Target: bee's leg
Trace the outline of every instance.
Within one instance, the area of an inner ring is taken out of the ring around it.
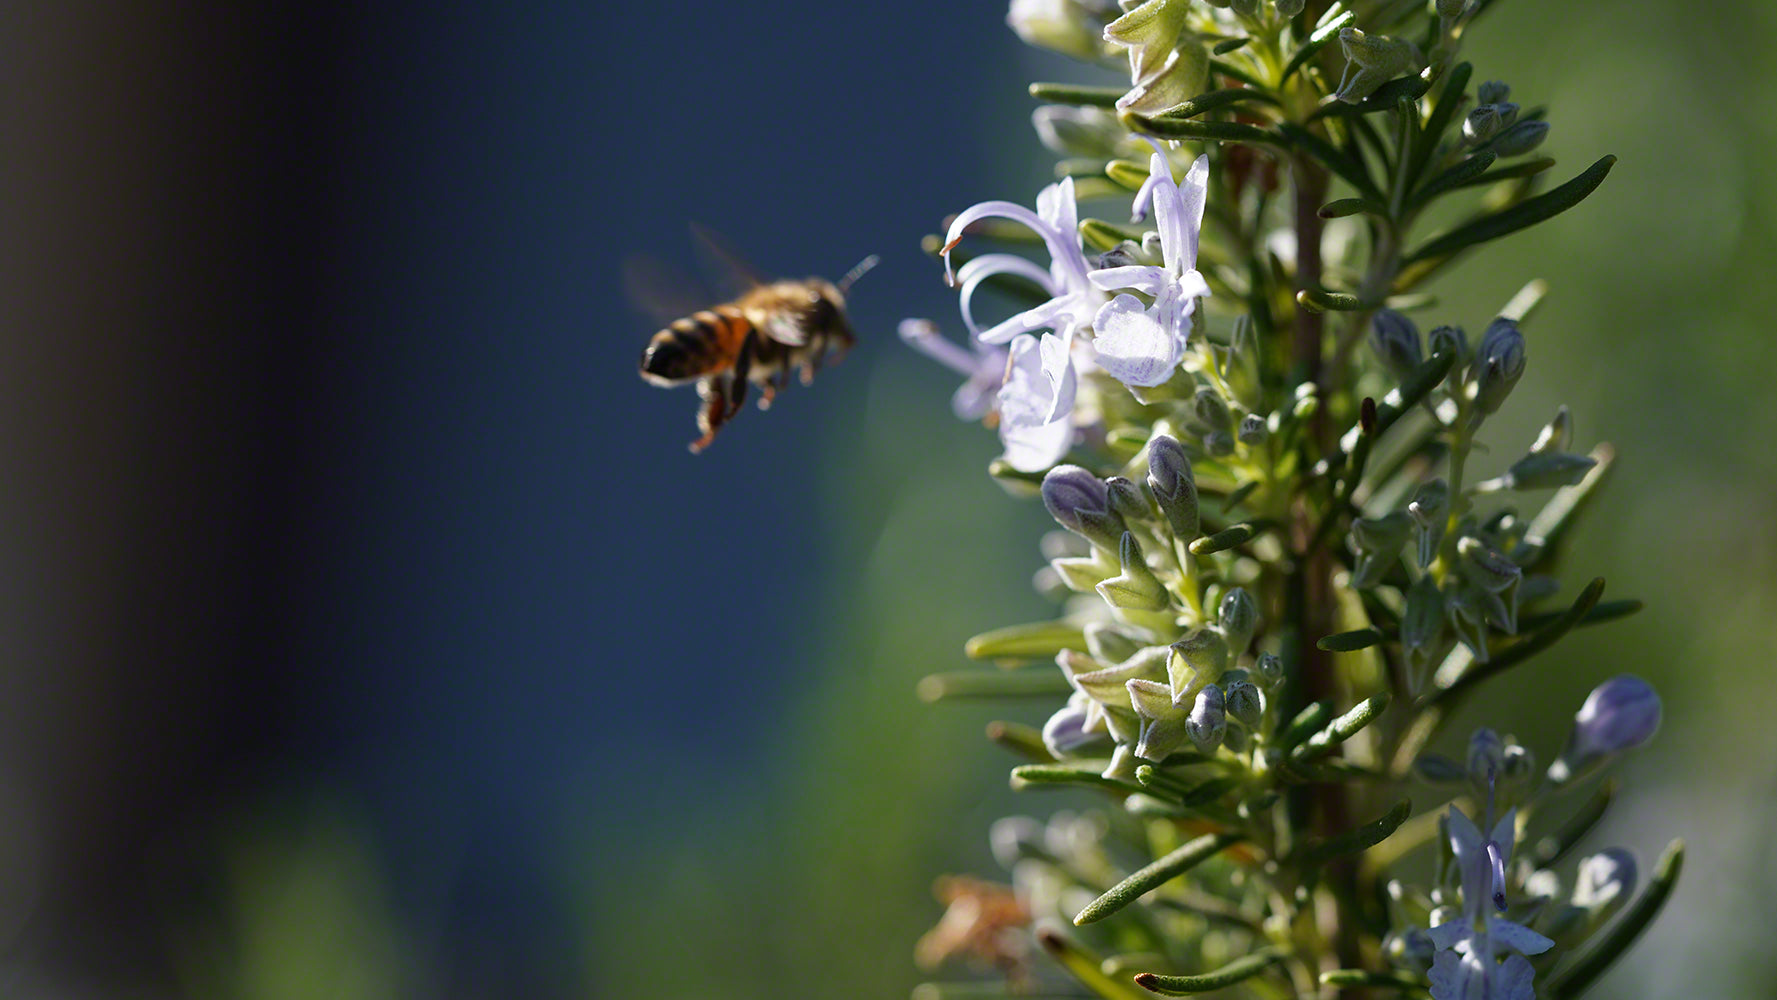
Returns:
[[[760,385],[761,395],[758,405],[761,410],[769,409],[784,381],[784,372],[780,371],[771,376]]]
[[[690,452],[699,453],[712,442],[719,428],[731,413],[728,402],[727,376],[707,376],[697,383],[698,392],[704,403],[698,414],[698,426],[703,436],[689,445]]]
[[[731,372],[730,407],[727,416],[731,417],[739,412],[744,404],[748,390],[750,369],[758,348],[758,334],[756,330],[750,330],[746,336],[736,357],[735,365]]]
[[[824,330],[812,336],[807,347],[808,352],[800,368],[800,379],[803,385],[811,385],[814,374],[820,367],[822,358],[827,349],[827,334]]]

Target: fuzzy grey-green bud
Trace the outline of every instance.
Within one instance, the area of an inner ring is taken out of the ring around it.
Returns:
[[[1361,518],[1354,521],[1350,531],[1350,544],[1357,556],[1350,583],[1352,587],[1360,589],[1372,587],[1380,583],[1391,567],[1404,545],[1411,527],[1409,516],[1400,510],[1375,518]]]
[[[1306,0],[1274,0],[1274,5],[1279,15],[1284,18],[1293,18],[1305,8]]]
[[[1369,341],[1371,347],[1386,369],[1398,379],[1404,379],[1422,364],[1424,360],[1419,330],[1410,318],[1392,309],[1380,309],[1372,319]]]
[[[1235,449],[1235,440],[1232,434],[1225,430],[1214,430],[1205,435],[1203,441],[1205,450],[1213,457],[1225,457],[1233,453]]]
[[[1464,139],[1473,144],[1484,143],[1493,137],[1501,127],[1499,107],[1492,105],[1481,105],[1470,111],[1463,122],[1462,131]]]
[[[1116,625],[1105,622],[1092,622],[1084,625],[1083,632],[1087,647],[1092,657],[1103,663],[1120,663],[1130,658],[1142,648],[1142,643],[1126,634]]]
[[[1226,637],[1229,648],[1236,657],[1245,650],[1257,628],[1259,621],[1259,611],[1256,601],[1244,588],[1234,587],[1227,592],[1220,603],[1218,623]]]
[[[1149,488],[1177,539],[1181,542],[1193,541],[1199,534],[1199,500],[1189,460],[1179,442],[1170,436],[1162,434],[1153,438],[1149,445]]]
[[[1501,157],[1511,157],[1525,154],[1537,148],[1545,139],[1550,129],[1550,123],[1542,120],[1529,120],[1515,123],[1497,135],[1493,140],[1490,147]]]
[[[1438,477],[1421,485],[1407,506],[1407,512],[1414,525],[1417,543],[1417,563],[1422,569],[1430,565],[1447,530],[1449,494],[1448,484]]]
[[[1269,688],[1277,685],[1283,679],[1283,667],[1281,658],[1274,652],[1263,652],[1256,658],[1253,674],[1259,683]]]
[[[1430,649],[1441,633],[1445,611],[1443,596],[1436,583],[1429,574],[1422,574],[1407,593],[1400,626],[1401,643],[1411,663]]]
[[[1193,403],[1193,412],[1199,421],[1212,430],[1228,431],[1232,429],[1232,417],[1226,402],[1215,388],[1203,386],[1197,390]]]
[[[1116,608],[1129,610],[1156,611],[1165,608],[1170,603],[1166,589],[1146,563],[1140,548],[1133,535],[1125,531],[1119,543],[1120,575],[1097,583],[1096,590],[1107,603]]]
[[[1503,103],[1508,98],[1510,90],[1508,85],[1499,81],[1487,81],[1478,85],[1476,93],[1477,104],[1483,105]]]
[[[1506,317],[1499,317],[1490,324],[1478,345],[1472,373],[1476,387],[1475,402],[1482,414],[1490,414],[1496,411],[1510,393],[1523,373],[1526,362],[1525,342],[1516,322]]]
[[[1118,476],[1106,479],[1107,493],[1109,508],[1126,522],[1134,520],[1148,520],[1152,515],[1152,511],[1140,488],[1126,478]]]
[[[1500,593],[1520,581],[1522,577],[1522,569],[1508,557],[1489,546],[1478,538],[1470,536],[1458,539],[1457,549],[1465,575],[1490,593]]]
[[[1259,0],[1230,0],[1229,6],[1239,17],[1250,19],[1258,18],[1260,6]]]
[[[1239,440],[1250,446],[1256,446],[1261,444],[1267,439],[1269,432],[1266,419],[1262,416],[1257,414],[1249,414],[1241,419],[1237,435]]]
[[[1257,731],[1262,720],[1264,708],[1264,696],[1257,686],[1247,680],[1237,680],[1225,684],[1224,698],[1226,713],[1251,730]]]

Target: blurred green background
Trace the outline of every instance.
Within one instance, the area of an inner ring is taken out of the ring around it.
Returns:
[[[980,736],[989,718],[1040,719],[1041,708],[925,707],[912,696],[918,676],[959,665],[963,638],[1046,610],[1028,586],[1046,517],[986,479],[992,435],[949,416],[951,377],[893,340],[898,318],[925,314],[957,330],[953,299],[915,247],[943,215],[989,197],[1029,202],[1052,162],[1030,133],[1024,82],[1078,72],[1016,42],[997,3],[797,4],[776,7],[392,4],[354,12],[293,5],[22,4],[0,19],[0,347],[0,990],[17,997],[902,997],[917,980],[911,945],[940,912],[929,884],[942,871],[991,872],[986,827],[1006,811],[1046,812],[1079,800],[1006,791],[1004,757]],[[1646,864],[1673,835],[1691,844],[1684,880],[1657,928],[1597,995],[1760,995],[1773,974],[1777,741],[1768,658],[1777,645],[1777,417],[1772,186],[1758,168],[1777,154],[1777,87],[1762,69],[1777,17],[1764,3],[1551,6],[1501,0],[1466,44],[1477,73],[1550,110],[1549,150],[1569,173],[1608,151],[1620,161],[1602,189],[1569,216],[1487,248],[1440,281],[1438,319],[1477,330],[1526,279],[1545,277],[1553,292],[1527,329],[1531,367],[1487,439],[1502,464],[1563,401],[1575,410],[1578,443],[1614,442],[1619,472],[1581,534],[1572,565],[1649,606],[1627,622],[1578,634],[1470,707],[1463,723],[1506,728],[1549,760],[1587,689],[1622,671],[1654,681],[1668,713],[1654,748],[1628,763],[1629,791],[1595,844],[1628,844]],[[705,456],[688,457],[694,400],[643,386],[629,368],[653,326],[622,301],[618,262],[640,252],[690,264],[688,220],[724,232],[770,273],[836,275],[872,250],[886,260],[855,292],[856,354],[767,413],[743,413]]]

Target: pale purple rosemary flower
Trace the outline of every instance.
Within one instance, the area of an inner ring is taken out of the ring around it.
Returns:
[[[1565,782],[1624,751],[1641,746],[1651,739],[1659,725],[1662,712],[1659,696],[1645,681],[1631,675],[1620,675],[1602,683],[1591,692],[1576,715],[1566,748],[1549,769],[1549,778],[1558,783]]]
[[[1555,942],[1533,930],[1489,912],[1489,903],[1496,910],[1505,910],[1505,867],[1515,840],[1515,810],[1507,811],[1486,838],[1469,817],[1452,805],[1447,820],[1449,840],[1458,865],[1462,886],[1462,910],[1458,917],[1430,929],[1429,935],[1439,950],[1430,971],[1433,1000],[1534,1000],[1533,969],[1525,955],[1537,955],[1551,948]]]
[[[959,419],[969,421],[982,420],[995,408],[997,395],[1005,379],[1008,357],[1006,350],[981,344],[972,339],[967,349],[941,336],[935,323],[924,319],[905,319],[898,325],[898,334],[904,342],[963,376],[967,379],[951,398],[953,411]]]
[[[1200,231],[1207,198],[1208,160],[1200,156],[1187,171],[1183,185],[1173,181],[1168,160],[1156,143],[1150,162],[1149,177],[1135,197],[1135,217],[1144,217],[1146,205],[1153,206],[1163,261],[1161,266],[1133,265],[1107,268],[1090,273],[1090,283],[1104,290],[1131,289],[1152,297],[1150,306],[1128,293],[1118,294],[1097,311],[1093,321],[1097,362],[1104,370],[1127,385],[1152,387],[1170,380],[1183,355],[1196,299],[1211,293],[1203,277],[1196,269]]]
[[[1001,417],[999,431],[1006,448],[1005,461],[1018,471],[1041,471],[1058,462],[1071,445],[1074,427],[1071,418],[1077,382],[1073,353],[1076,333],[1088,326],[1106,294],[1088,280],[1089,269],[1082,250],[1072,178],[1068,178],[1039,192],[1036,212],[1011,202],[991,201],[971,206],[956,217],[948,232],[944,252],[948,277],[960,286],[960,302],[965,322],[977,341],[988,345],[1010,343],[1008,375],[998,394]],[[1051,257],[1047,270],[1028,259],[1014,254],[989,254],[973,259],[952,273],[948,254],[972,223],[987,217],[1003,217],[1029,227],[1043,242]],[[1047,301],[984,330],[976,323],[972,310],[973,295],[984,280],[1000,274],[1014,274],[1035,283],[1051,296]],[[1030,334],[1045,330],[1040,340]]]

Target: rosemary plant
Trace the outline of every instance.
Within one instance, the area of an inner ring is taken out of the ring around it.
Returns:
[[[928,241],[959,293],[966,347],[925,319],[902,323],[904,339],[966,377],[955,412],[996,427],[1005,451],[989,470],[1014,493],[1039,496],[1062,529],[1044,538],[1039,586],[1061,605],[1056,619],[992,630],[968,642],[967,656],[995,665],[927,678],[926,696],[1066,696],[1042,730],[996,723],[991,738],[1030,760],[1012,772],[1014,786],[1079,785],[1104,793],[1102,810],[1000,821],[991,838],[1011,884],[957,876],[939,882],[949,911],[918,949],[926,965],[966,954],[998,968],[995,982],[922,986],[933,997],[1013,992],[1127,998],[1227,990],[1230,997],[1431,996],[1439,1000],[1566,998],[1582,994],[1653,918],[1677,878],[1683,847],[1676,840],[1645,879],[1626,850],[1575,851],[1613,799],[1607,766],[1655,733],[1660,699],[1631,675],[1601,680],[1547,767],[1509,736],[1478,728],[1460,761],[1426,751],[1463,700],[1570,633],[1638,609],[1563,565],[1564,540],[1609,473],[1610,449],[1574,450],[1571,417],[1563,407],[1502,475],[1480,481],[1468,469],[1475,450],[1526,444],[1484,439],[1526,368],[1526,329],[1543,290],[1535,280],[1491,317],[1444,317],[1424,287],[1474,250],[1577,206],[1611,171],[1610,155],[1555,184],[1543,109],[1516,104],[1504,83],[1480,81],[1459,50],[1490,0],[1331,3],[1296,0],[1014,0],[1007,20],[1024,40],[1124,72],[1128,86],[1030,85],[1041,140],[1064,158],[1033,206],[997,201],[970,206]],[[984,287],[1022,302],[1009,318],[990,324],[976,314]]]

